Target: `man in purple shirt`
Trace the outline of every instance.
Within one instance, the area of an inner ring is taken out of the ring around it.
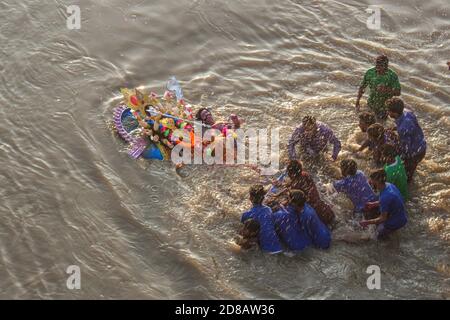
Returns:
[[[302,155],[309,157],[315,157],[325,151],[328,144],[329,143],[333,144],[333,152],[332,157],[334,162],[336,160],[341,149],[341,144],[329,127],[323,123],[319,122],[312,116],[305,116],[302,120],[302,124],[296,128],[289,140],[288,145],[289,159],[298,159],[296,152],[296,145],[299,144]]]
[[[410,183],[417,166],[424,158],[426,153],[426,147],[427,147],[423,132],[413,112],[409,110],[405,110],[403,101],[399,98],[391,98],[386,103],[389,116],[395,120],[396,126],[400,141],[401,157],[403,159],[408,179],[408,183]]]

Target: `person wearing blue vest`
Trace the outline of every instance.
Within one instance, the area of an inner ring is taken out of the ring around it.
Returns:
[[[408,183],[410,183],[417,166],[424,158],[426,154],[427,144],[422,130],[418,123],[417,119],[413,112],[404,108],[404,102],[399,98],[392,98],[386,101],[386,104],[389,116],[394,119],[400,140],[401,153],[401,157],[404,162],[408,180]]]
[[[306,195],[300,190],[294,190],[296,189],[290,191],[289,196],[290,200],[289,204],[286,208],[282,208],[274,214],[274,219],[277,230],[281,238],[288,248],[293,251],[301,251],[310,246],[314,246],[323,249],[329,248],[331,241],[331,233],[317,215],[313,208],[306,203]]]
[[[370,182],[376,190],[380,191],[379,200],[379,208],[380,216],[374,219],[361,221],[360,223],[363,228],[371,224],[377,225],[377,239],[380,240],[386,239],[390,234],[406,225],[407,221],[407,215],[402,195],[396,186],[386,182],[386,174],[384,169],[380,169],[371,173],[370,178]]]
[[[241,222],[246,226],[245,222],[251,219],[255,221],[259,224],[258,237],[258,244],[262,251],[272,254],[281,253],[283,249],[275,229],[272,211],[269,207],[262,204],[266,192],[262,185],[255,185],[250,188],[249,195],[250,200],[253,206],[250,210],[244,213],[241,218]],[[254,228],[255,232],[258,228]]]

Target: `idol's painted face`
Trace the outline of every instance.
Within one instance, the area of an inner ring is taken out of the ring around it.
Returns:
[[[211,113],[207,110],[204,110],[201,115],[201,120],[204,122],[208,124],[214,124],[214,120]]]

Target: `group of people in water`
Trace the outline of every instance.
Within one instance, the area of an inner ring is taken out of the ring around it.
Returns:
[[[364,172],[358,169],[357,162],[351,158],[342,159],[340,163],[341,179],[335,181],[328,186],[329,191],[345,194],[353,204],[353,216],[362,229],[370,225],[376,225],[376,239],[381,240],[386,239],[394,232],[405,226],[408,220],[405,204],[409,197],[408,186],[412,181],[417,166],[425,157],[427,146],[423,132],[413,112],[405,107],[403,100],[398,97],[402,92],[398,77],[388,65],[389,61],[387,55],[381,55],[376,58],[375,67],[369,69],[365,74],[358,93],[355,111],[360,112],[360,100],[367,86],[371,90],[366,104],[370,112],[359,113],[359,128],[367,136],[356,152],[361,153],[367,148],[371,154],[376,168],[367,177]],[[312,177],[304,170],[302,160],[306,163],[316,160],[332,145],[332,160],[337,161],[341,148],[341,143],[329,126],[308,115],[303,118],[301,123],[294,131],[288,143],[289,162],[286,169],[268,189],[259,184],[252,186],[249,191],[249,197],[252,207],[241,216],[242,225],[237,242],[244,250],[257,245],[265,252],[273,254],[285,251],[297,252],[311,246],[323,249],[329,248],[331,243],[331,231],[336,221],[336,216],[331,207],[323,201]],[[386,121],[388,117],[394,120],[396,128],[386,128]]]
[[[397,74],[389,68],[389,60],[384,54],[376,57],[375,66],[366,72],[360,86],[355,106],[359,116],[359,127],[366,138],[355,151],[358,155],[368,149],[377,168],[367,176],[359,169],[356,160],[347,157],[340,161],[341,179],[335,181],[327,187],[328,191],[345,194],[353,204],[353,217],[362,229],[376,224],[376,238],[382,240],[407,224],[407,214],[404,203],[409,199],[408,188],[417,166],[425,157],[427,146],[423,132],[413,112],[407,108],[400,97],[401,87]],[[289,161],[285,170],[267,190],[260,184],[251,187],[248,195],[253,207],[243,214],[241,220],[243,224],[237,242],[244,249],[256,244],[265,252],[300,251],[311,246],[326,249],[331,245],[331,232],[336,222],[336,216],[331,206],[323,200],[313,178],[304,168],[303,163],[317,162],[332,144],[332,160],[337,162],[341,149],[341,142],[330,127],[307,114],[288,140]],[[241,127],[243,120],[232,114],[227,121],[216,122],[209,108],[201,108],[194,113],[191,106],[182,99],[181,89],[172,94],[169,90],[161,100],[154,93],[148,96],[137,90],[122,89],[124,100],[131,109],[143,134],[152,143],[164,149],[171,150],[178,144],[185,144],[193,152],[195,143],[201,143],[201,150],[214,155],[215,147]],[[203,129],[214,129],[218,134],[210,141],[197,142],[194,138],[193,120],[200,122]],[[360,113],[360,100],[368,86],[370,91],[367,103],[369,111]],[[394,120],[395,128],[388,128],[386,121],[388,117]],[[180,132],[188,131],[190,139],[186,139]]]

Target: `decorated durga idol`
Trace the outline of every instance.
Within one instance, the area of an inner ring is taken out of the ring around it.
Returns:
[[[129,144],[129,155],[135,159],[141,157],[146,159],[169,160],[173,149],[177,144],[182,144],[184,150],[204,150],[209,154],[214,153],[214,148],[216,143],[226,137],[235,136],[234,130],[239,128],[243,121],[233,113],[226,122],[215,122],[210,109],[198,107],[194,116],[194,107],[184,100],[181,88],[177,80],[172,76],[167,85],[167,90],[162,97],[154,93],[146,94],[143,90],[122,88],[123,101],[114,109],[114,125],[119,136]],[[207,142],[201,139],[204,129],[216,129],[217,135]],[[201,129],[201,133],[196,136],[194,131],[196,127]]]

